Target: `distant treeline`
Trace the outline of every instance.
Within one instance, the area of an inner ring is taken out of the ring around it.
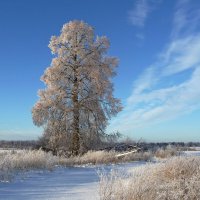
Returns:
[[[14,140],[12,141],[0,140],[0,148],[10,148],[25,149],[33,149],[37,147],[38,143],[39,142],[35,140],[15,141]]]
[[[156,148],[164,148],[168,146],[169,145],[183,147],[200,147],[200,142],[186,142],[188,143],[180,142],[162,142],[152,143],[144,142],[138,143],[136,144],[135,142],[131,142],[128,144],[132,143],[132,145],[136,145],[144,150],[148,150]],[[41,147],[39,146],[43,146],[40,143],[40,141],[36,140],[14,141],[14,140],[12,141],[0,140],[0,148],[10,148],[27,149],[37,149]],[[110,145],[113,146],[123,144],[119,142],[115,142],[117,143]],[[104,146],[109,146],[109,144],[108,144]],[[98,146],[97,149],[99,149]],[[123,143],[124,145],[124,142]]]
[[[152,143],[142,142],[137,145],[141,148],[143,148],[141,149],[145,151],[150,150],[155,150],[159,148],[164,148],[164,150],[167,146],[172,145],[170,146],[181,147],[200,147],[200,142],[186,142],[188,143],[180,142],[162,142]]]

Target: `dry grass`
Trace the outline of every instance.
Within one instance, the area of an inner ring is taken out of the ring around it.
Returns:
[[[200,200],[200,157],[175,157],[169,159],[165,162],[156,164],[152,164],[141,167],[134,169],[132,173],[128,177],[118,173],[112,172],[108,175],[104,175],[104,174],[100,176],[100,194],[101,200]]]
[[[88,151],[87,153],[81,156],[72,157],[68,158],[60,158],[60,164],[63,165],[68,166],[89,164],[94,165],[99,164],[103,164],[116,163],[134,161],[139,161],[141,160],[146,161],[151,159],[152,157],[152,153],[148,152],[140,152],[127,155],[119,157],[116,156],[120,153],[118,153],[114,151],[108,151],[110,152],[104,151]]]
[[[117,162],[117,158],[115,157],[116,153],[117,152],[112,151],[108,152],[104,151],[88,151],[87,153],[81,156],[72,157],[66,158],[60,158],[60,162],[59,160],[60,165],[70,166],[77,165],[91,164],[93,165],[100,164],[104,164],[113,163]]]
[[[123,162],[136,161],[147,161],[151,160],[153,156],[152,152],[148,151],[149,152],[138,152],[128,155],[124,156],[122,159]]]
[[[16,151],[6,152],[0,153],[0,181],[6,181],[11,179],[13,173],[20,170],[21,171],[33,169],[52,169],[58,161],[58,158],[49,153],[44,152],[40,150],[36,151],[23,150],[21,151]]]
[[[166,149],[160,148],[155,151],[154,156],[158,158],[168,158],[170,157],[179,155],[179,151],[178,153],[177,148],[173,147],[169,145],[169,146],[166,147]]]

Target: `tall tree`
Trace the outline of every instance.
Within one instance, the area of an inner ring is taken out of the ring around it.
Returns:
[[[46,85],[45,89],[39,91],[39,99],[32,110],[33,122],[38,126],[44,125],[46,131],[50,132],[58,141],[59,135],[67,135],[71,142],[71,150],[74,155],[77,155],[80,151],[80,146],[84,146],[84,137],[89,134],[90,136],[101,137],[104,133],[108,120],[119,112],[122,107],[119,99],[113,97],[113,84],[111,83],[111,79],[115,74],[115,69],[118,63],[117,58],[106,56],[107,51],[109,47],[109,40],[105,37],[95,37],[93,28],[82,21],[71,21],[63,26],[60,36],[52,36],[49,47],[55,56],[52,61],[51,66],[47,68],[41,79]]]

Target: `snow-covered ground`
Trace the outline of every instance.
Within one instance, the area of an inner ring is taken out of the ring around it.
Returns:
[[[189,156],[200,156],[200,150],[195,150],[197,151],[184,151],[183,150],[182,155]]]
[[[8,183],[0,183],[0,200],[98,200],[98,180],[99,180],[97,172],[100,170],[102,170],[106,173],[113,169],[125,171],[130,171],[134,167],[140,166],[145,164],[147,162],[143,162],[135,162],[120,164],[112,165],[108,165],[93,167],[89,166],[81,167],[69,167],[65,168],[59,167],[52,171],[30,171],[23,174],[18,174],[12,182]],[[195,155],[200,156],[200,151],[185,151],[181,154],[187,156]]]
[[[200,151],[200,147],[191,147],[191,149],[195,149],[196,151]]]
[[[15,152],[19,152],[24,150],[13,148],[0,148],[0,154],[3,153],[9,153],[14,151]]]
[[[98,200],[98,177],[97,170],[103,170],[104,172],[108,172],[112,169],[120,170],[125,171],[130,169],[130,168],[145,164],[145,162],[134,162],[130,163],[113,165],[109,165],[102,167],[74,167],[62,168],[58,167],[53,171],[36,171],[26,172],[22,177],[22,174],[17,175],[15,179],[10,183],[0,183],[0,200]]]

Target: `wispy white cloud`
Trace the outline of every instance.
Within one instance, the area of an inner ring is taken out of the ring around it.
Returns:
[[[160,0],[154,1],[156,0],[137,0],[132,10],[130,11],[129,12],[129,18],[133,26],[143,27],[148,16],[152,11],[153,10],[157,7],[158,3],[160,3]]]
[[[135,37],[141,40],[144,40],[144,34],[142,33],[138,33],[134,36],[137,36]]]
[[[199,22],[200,18],[199,11],[200,13],[200,8],[194,7],[193,8],[190,4],[189,6],[191,0],[179,0],[177,1],[176,10],[174,15],[173,24],[173,30],[171,35],[173,39],[174,38],[180,37],[180,35],[185,36],[196,30],[200,27]]]
[[[136,93],[133,90],[133,94],[129,97],[127,105],[123,113],[111,124],[110,129],[114,130],[118,130],[124,133],[130,133],[135,129],[139,127],[147,126],[153,123],[157,123],[171,119],[173,119],[190,112],[196,109],[200,109],[200,91],[199,87],[200,83],[200,65],[194,71],[191,77],[186,81],[180,84],[165,88],[154,90],[147,92]]]
[[[129,133],[136,128],[176,118],[197,109],[200,109],[200,53],[200,33],[195,31],[200,14],[197,15],[196,10],[192,11],[196,13],[196,17],[191,20],[185,20],[192,15],[189,9],[188,0],[178,2],[174,18],[174,26],[172,31],[171,40],[172,40],[159,57],[158,61],[146,69],[143,73],[134,83],[133,90],[131,96],[127,99],[127,103],[124,110],[111,124],[108,130],[118,130],[124,133]],[[184,34],[182,29],[187,29],[188,26],[192,26],[192,30]],[[185,75],[183,79],[180,78],[181,75]],[[179,19],[175,18],[179,15]]]
[[[150,7],[149,9],[148,1],[146,0],[138,0],[135,5],[133,9],[129,12],[129,17],[132,24],[136,26],[140,26],[140,27],[144,26],[145,21],[149,12],[150,12]]]

